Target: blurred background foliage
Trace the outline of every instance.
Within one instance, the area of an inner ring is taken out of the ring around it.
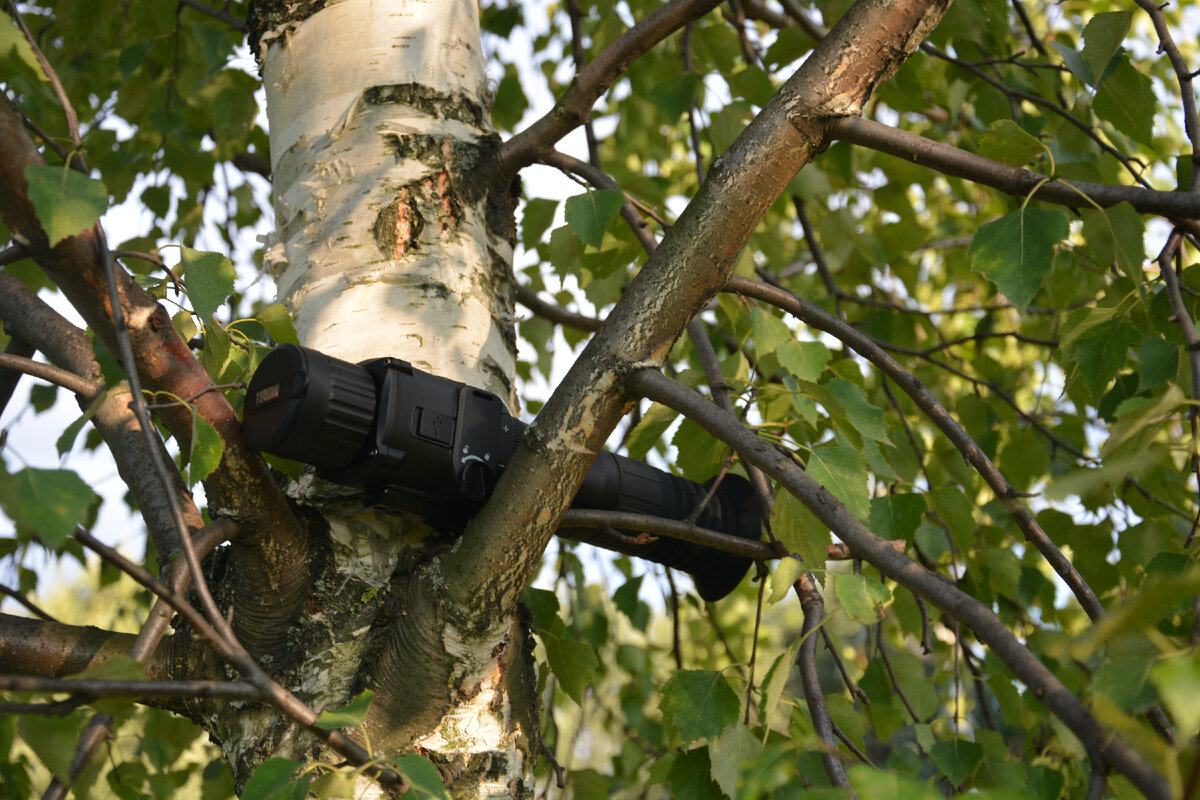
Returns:
[[[872,337],[927,386],[1001,470],[1111,613],[1095,626],[980,477],[907,396],[841,342],[736,294],[719,295],[702,317],[737,406],[761,435],[785,447],[884,538],[903,540],[908,553],[989,606],[1065,683],[1168,776],[1179,793],[1196,785],[1199,675],[1197,602],[1194,380],[1187,344],[1155,260],[1172,227],[1127,205],[1073,211],[1005,194],[869,149],[838,142],[802,171],[760,224],[736,268],[815,303]],[[550,549],[542,579],[526,595],[538,636],[544,739],[568,779],[560,790],[548,758],[537,769],[547,797],[833,797],[794,667],[803,616],[788,590],[798,571],[786,560],[718,604],[707,604],[649,564],[603,558],[564,542]],[[226,254],[239,269],[213,329],[263,313],[272,299],[254,237],[270,229],[269,162],[256,71],[240,29],[246,3],[228,2],[206,15],[187,3],[61,1],[17,4],[79,111],[86,162],[110,193],[109,234],[115,248],[146,253],[171,243]],[[1132,2],[957,0],[937,30],[864,110],[867,118],[1055,178],[1185,191],[1194,183],[1179,82],[1147,15]],[[1089,758],[1077,740],[966,630],[856,561],[816,570],[827,601],[817,660],[823,690],[859,795],[877,800],[970,794],[1055,800],[1087,794]],[[594,109],[595,159],[660,234],[696,192],[702,176],[850,3],[746,0],[727,4],[634,62]],[[646,256],[605,195],[538,166],[524,175],[516,270],[522,286],[585,318],[602,319]],[[573,31],[590,59],[659,2],[498,2],[482,7],[496,126],[505,137],[540,116],[573,76]],[[130,710],[86,797],[221,797],[233,791],[227,772],[197,730],[159,710]],[[10,495],[1,547],[3,583],[72,623],[134,630],[148,603],[110,569],[77,572],[78,588],[45,585],[46,564],[83,555],[69,542],[44,554]],[[643,402],[612,443],[702,482],[727,465],[728,449],[670,411]],[[38,786],[55,749],[69,753],[85,714],[0,719],[0,783],[22,797]],[[589,330],[525,311],[519,324],[526,409],[531,414]],[[0,28],[0,82],[48,137],[70,147],[61,107],[8,20]],[[57,471],[70,472],[100,440],[86,432],[50,453],[65,424],[53,391],[37,386],[9,409],[4,431],[35,428]],[[189,337],[205,325],[159,265],[131,257],[122,261],[171,308]],[[776,499],[773,530],[794,551],[812,553],[831,541],[794,502]],[[1200,68],[1200,13],[1173,3],[1162,13],[1187,64]],[[1188,316],[1197,317],[1196,241],[1186,240],[1175,263]],[[668,371],[687,384],[707,389],[695,348],[684,338],[673,350]],[[92,466],[79,488],[64,488],[91,524],[100,505]],[[4,482],[48,454],[5,447]],[[49,284],[27,260],[3,268],[50,295]],[[1158,706],[1175,726],[1176,743],[1167,742],[1144,717]],[[254,365],[248,357],[219,375],[232,384]],[[1136,794],[1124,778],[1110,777],[1110,796]],[[588,158],[582,131],[563,147]],[[264,328],[248,325],[247,341],[267,341]],[[597,192],[587,210],[567,198]]]

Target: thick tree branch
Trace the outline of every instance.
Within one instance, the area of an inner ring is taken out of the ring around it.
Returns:
[[[888,577],[975,631],[978,640],[989,647],[1051,712],[1061,720],[1091,753],[1100,755],[1151,800],[1168,800],[1171,794],[1167,781],[1139,753],[1103,725],[1029,649],[1023,645],[989,608],[891,547],[851,514],[841,502],[786,456],[748,430],[737,420],[693,391],[648,368],[637,371],[630,378],[631,385],[643,395],[684,413],[718,438],[734,447],[743,459],[759,467],[794,495],[858,555]]]
[[[941,16],[945,6],[914,0],[894,4],[868,0],[855,5],[710,171],[697,196],[671,228],[529,430],[491,499],[465,533],[463,545],[440,564],[450,576],[445,591],[472,614],[512,607],[588,467],[628,405],[619,387],[622,374],[634,365],[661,363],[686,325],[722,283],[751,232],[800,167],[826,144],[825,127],[836,117],[861,106],[877,82],[893,72]]]
[[[415,575],[405,594],[406,613],[396,620],[379,661],[377,696],[367,726],[393,732],[401,724],[435,723],[445,711],[414,699],[404,686],[453,686],[451,659],[437,664],[421,654],[445,650],[446,630],[472,647],[494,649],[510,634],[496,624],[497,616],[511,614],[589,466],[630,403],[621,384],[631,367],[662,363],[687,324],[723,284],[751,233],[797,171],[828,143],[825,128],[836,117],[861,107],[878,81],[893,73],[944,13],[944,2],[863,0],[854,6],[713,167],[695,198],[665,236],[529,429],[487,504],[473,520],[457,547],[432,560]],[[514,163],[537,156],[536,147],[531,152]]]
[[[1190,222],[1189,229],[1200,230],[1200,196],[1184,192],[1155,191],[1138,186],[1122,186],[1075,181],[1051,180],[1045,175],[1009,165],[861,117],[845,117],[834,126],[833,134],[836,138],[917,163],[951,176],[965,179],[994,188],[1016,197],[1032,196],[1036,199],[1075,208],[1092,207],[1092,203],[1107,208],[1127,201],[1137,212],[1156,214],[1175,220]]]
[[[18,384],[21,377],[24,373],[20,370],[0,367],[0,415],[4,412]],[[12,334],[4,353],[9,356],[31,359],[36,354],[36,348],[31,345],[18,335]]]
[[[120,475],[135,497],[149,533],[164,562],[178,549],[178,540],[166,496],[156,475],[144,467],[150,460],[149,452],[130,408],[130,393],[122,387],[117,387],[102,396],[104,388],[100,369],[93,352],[90,338],[55,311],[23,283],[11,275],[0,273],[0,317],[18,336],[27,341],[57,366],[93,384],[96,391],[78,394],[82,411],[99,401],[91,420],[108,446]],[[184,504],[185,518],[190,529],[203,526],[203,520],[178,472],[172,470],[172,490]],[[155,436],[155,446],[168,458],[162,442]]]
[[[221,463],[204,483],[211,508],[236,519],[245,533],[234,546],[232,562],[237,609],[234,623],[239,636],[256,653],[286,653],[286,632],[306,596],[311,575],[312,545],[307,531],[294,514],[259,454],[249,449],[241,433],[239,419],[221,392],[212,390],[212,381],[174,328],[166,311],[122,270],[118,270],[116,291],[129,326],[130,340],[142,382],[150,391],[168,391],[178,397],[195,397],[194,410],[216,428],[225,447]],[[107,252],[95,231],[86,231],[50,247],[29,200],[24,173],[27,165],[43,161],[6,99],[0,102],[0,213],[16,237],[55,282],[112,353],[119,352],[104,269]],[[171,407],[159,411],[170,432],[185,446],[190,440],[191,408]]]
[[[339,731],[328,731],[315,726],[318,714],[270,677],[237,641],[223,636],[209,624],[202,614],[188,603],[168,584],[155,578],[139,566],[127,560],[114,549],[105,545],[80,528],[76,530],[75,538],[101,557],[167,602],[217,654],[223,660],[242,674],[244,680],[262,692],[264,699],[282,713],[304,726],[312,734],[385,785],[403,785],[400,777],[390,770],[368,765],[373,762],[370,754],[357,743]]]
[[[132,634],[116,633],[89,626],[76,626],[0,613],[0,673],[48,677],[63,677],[81,672],[113,657],[127,655],[135,638]],[[163,661],[155,661],[150,667],[149,675],[158,678],[169,678]]]
[[[671,34],[719,5],[720,0],[675,0],[660,7],[627,31],[578,72],[566,91],[558,100],[552,110],[528,128],[505,142],[500,151],[499,162],[500,185],[507,185],[520,169],[539,160],[567,133],[586,122],[596,101],[637,58]]]

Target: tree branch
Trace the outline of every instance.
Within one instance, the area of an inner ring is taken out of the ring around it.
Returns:
[[[908,372],[869,337],[815,305],[800,299],[785,290],[738,276],[730,276],[727,286],[730,290],[768,302],[786,311],[812,327],[834,336],[873,364],[907,394],[925,414],[947,437],[1003,503],[1024,535],[1038,550],[1069,587],[1085,612],[1094,620],[1104,615],[1104,610],[1091,588],[1071,562],[1043,530],[1027,507],[1017,499],[1015,490],[991,460],[916,376]]]
[[[1171,794],[1167,781],[1140,754],[1103,725],[1030,650],[1020,643],[1004,623],[986,606],[886,544],[853,515],[835,497],[786,456],[745,428],[736,418],[719,409],[692,390],[682,386],[649,367],[630,375],[630,384],[642,395],[682,412],[719,439],[733,446],[744,460],[759,467],[794,495],[858,555],[888,577],[975,631],[977,638],[994,652],[1050,711],[1076,735],[1089,752],[1099,754],[1152,800],[1168,800]]]
[[[167,391],[179,397],[196,397],[193,407],[172,407],[159,410],[165,424],[185,449],[190,441],[192,408],[216,429],[225,447],[219,467],[204,481],[210,506],[236,519],[244,533],[232,549],[231,564],[238,614],[234,617],[238,635],[255,653],[287,653],[287,630],[307,596],[311,573],[312,544],[308,532],[294,514],[259,454],[246,445],[237,415],[221,392],[212,390],[213,382],[176,331],[166,311],[123,270],[118,270],[114,290],[129,327],[130,341],[142,382],[150,391]],[[104,273],[107,251],[96,231],[85,231],[51,247],[34,212],[24,175],[26,166],[43,160],[23,130],[18,116],[6,99],[0,102],[0,214],[18,239],[55,282],[112,353],[120,352],[113,323],[113,310]]]
[[[683,521],[626,512],[571,508],[564,513],[558,535],[568,539],[590,540],[572,535],[571,528],[601,529],[608,527],[621,530],[640,531],[653,536],[663,536],[700,545],[734,555],[756,560],[778,559],[782,556],[772,544],[755,541],[700,527]],[[826,559],[831,560],[849,560],[853,556],[844,544],[831,544],[826,546]],[[889,544],[902,553],[906,549],[907,541],[890,539]],[[638,536],[630,536],[634,544],[641,544]]]
[[[4,412],[18,384],[23,372],[16,369],[9,369],[0,367],[0,415]],[[31,345],[15,333],[10,336],[10,340],[5,349],[5,353],[10,356],[30,359],[36,354],[36,348]]]
[[[1200,230],[1200,196],[1188,193],[1155,191],[1138,186],[1120,186],[1076,181],[1054,180],[1042,174],[1012,166],[861,117],[845,117],[833,126],[833,134],[836,138],[917,163],[951,176],[965,179],[994,188],[1016,197],[1024,198],[1032,194],[1032,198],[1073,208],[1093,207],[1089,199],[1104,209],[1126,201],[1139,212],[1156,214],[1188,224],[1189,230]]]
[[[674,0],[661,6],[623,34],[583,68],[579,70],[566,91],[558,100],[553,109],[525,130],[517,134],[503,144],[499,156],[499,183],[506,186],[520,169],[539,160],[567,133],[586,122],[596,101],[628,66],[652,47],[683,26],[707,13],[719,4],[720,0]]]
[[[400,688],[406,681],[439,686],[452,686],[451,663],[433,663],[416,654],[443,650],[447,629],[466,646],[495,646],[505,633],[496,624],[498,615],[511,614],[595,455],[628,407],[623,380],[632,367],[663,362],[686,325],[723,284],[741,248],[796,172],[828,143],[825,130],[832,119],[863,104],[878,81],[892,74],[946,9],[942,0],[862,0],[853,7],[727,151],[714,163],[698,193],[664,237],[529,429],[489,501],[467,527],[459,546],[433,559],[415,574],[405,596],[407,614],[398,617],[380,659],[377,679],[395,686],[379,692],[370,714],[383,727],[388,719],[439,719],[439,708],[412,708],[412,698]],[[509,163],[526,163],[538,150],[525,138],[529,153]]]
[[[86,401],[94,400],[103,390],[103,384],[87,379],[67,370],[48,364],[35,361],[30,358],[6,353],[0,353],[0,369],[10,370],[36,377],[66,389],[80,396]]]
[[[94,411],[91,421],[103,438],[117,466],[118,472],[134,496],[151,537],[164,562],[179,548],[174,521],[169,511],[166,496],[154,474],[144,468],[151,458],[129,406],[130,394],[116,387],[102,398]],[[65,319],[14,276],[0,272],[0,317],[12,330],[61,368],[95,384],[97,391],[81,394],[80,410],[88,409],[103,391],[102,376],[88,335]],[[178,472],[172,469],[172,491],[183,501],[185,518],[190,528],[203,526],[203,520]],[[155,436],[155,446],[167,457],[163,442]]]
[[[838,752],[832,720],[825,702],[816,663],[817,630],[821,627],[824,620],[824,606],[821,594],[811,576],[805,575],[795,582],[794,589],[800,599],[804,620],[801,633],[802,641],[797,657],[797,661],[806,701],[815,732],[822,743],[820,755],[828,777],[832,785],[849,789],[850,784]]]
[[[0,690],[46,694],[67,693],[74,697],[66,711],[102,698],[129,697],[137,698],[168,697],[195,698],[216,698],[246,700],[265,700],[264,692],[245,682],[218,681],[82,679],[64,679],[14,675],[0,675]],[[27,707],[18,713],[34,712],[40,704],[22,704]],[[4,704],[0,704],[0,712],[5,712]]]

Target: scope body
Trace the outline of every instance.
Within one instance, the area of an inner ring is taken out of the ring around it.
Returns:
[[[378,358],[355,364],[287,343],[271,350],[251,379],[244,408],[243,429],[251,447],[314,466],[319,476],[335,483],[363,488],[365,505],[390,512],[415,514],[436,527],[461,532],[489,496],[522,440],[526,425],[509,414],[503,401],[494,394],[419,370],[398,358]],[[600,452],[574,498],[573,507],[632,512],[680,520],[687,519],[710,489],[637,461],[604,451]],[[699,595],[708,601],[720,599],[738,586],[751,560],[687,542],[660,538],[645,545],[601,529],[560,529],[557,534],[654,561],[691,573]],[[696,520],[698,526],[759,540],[762,512],[747,480],[727,473]]]

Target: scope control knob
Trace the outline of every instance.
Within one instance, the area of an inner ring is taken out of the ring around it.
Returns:
[[[460,470],[459,477],[459,486],[462,496],[472,501],[483,502],[491,493],[497,480],[494,470],[489,465],[477,460],[465,461]]]

